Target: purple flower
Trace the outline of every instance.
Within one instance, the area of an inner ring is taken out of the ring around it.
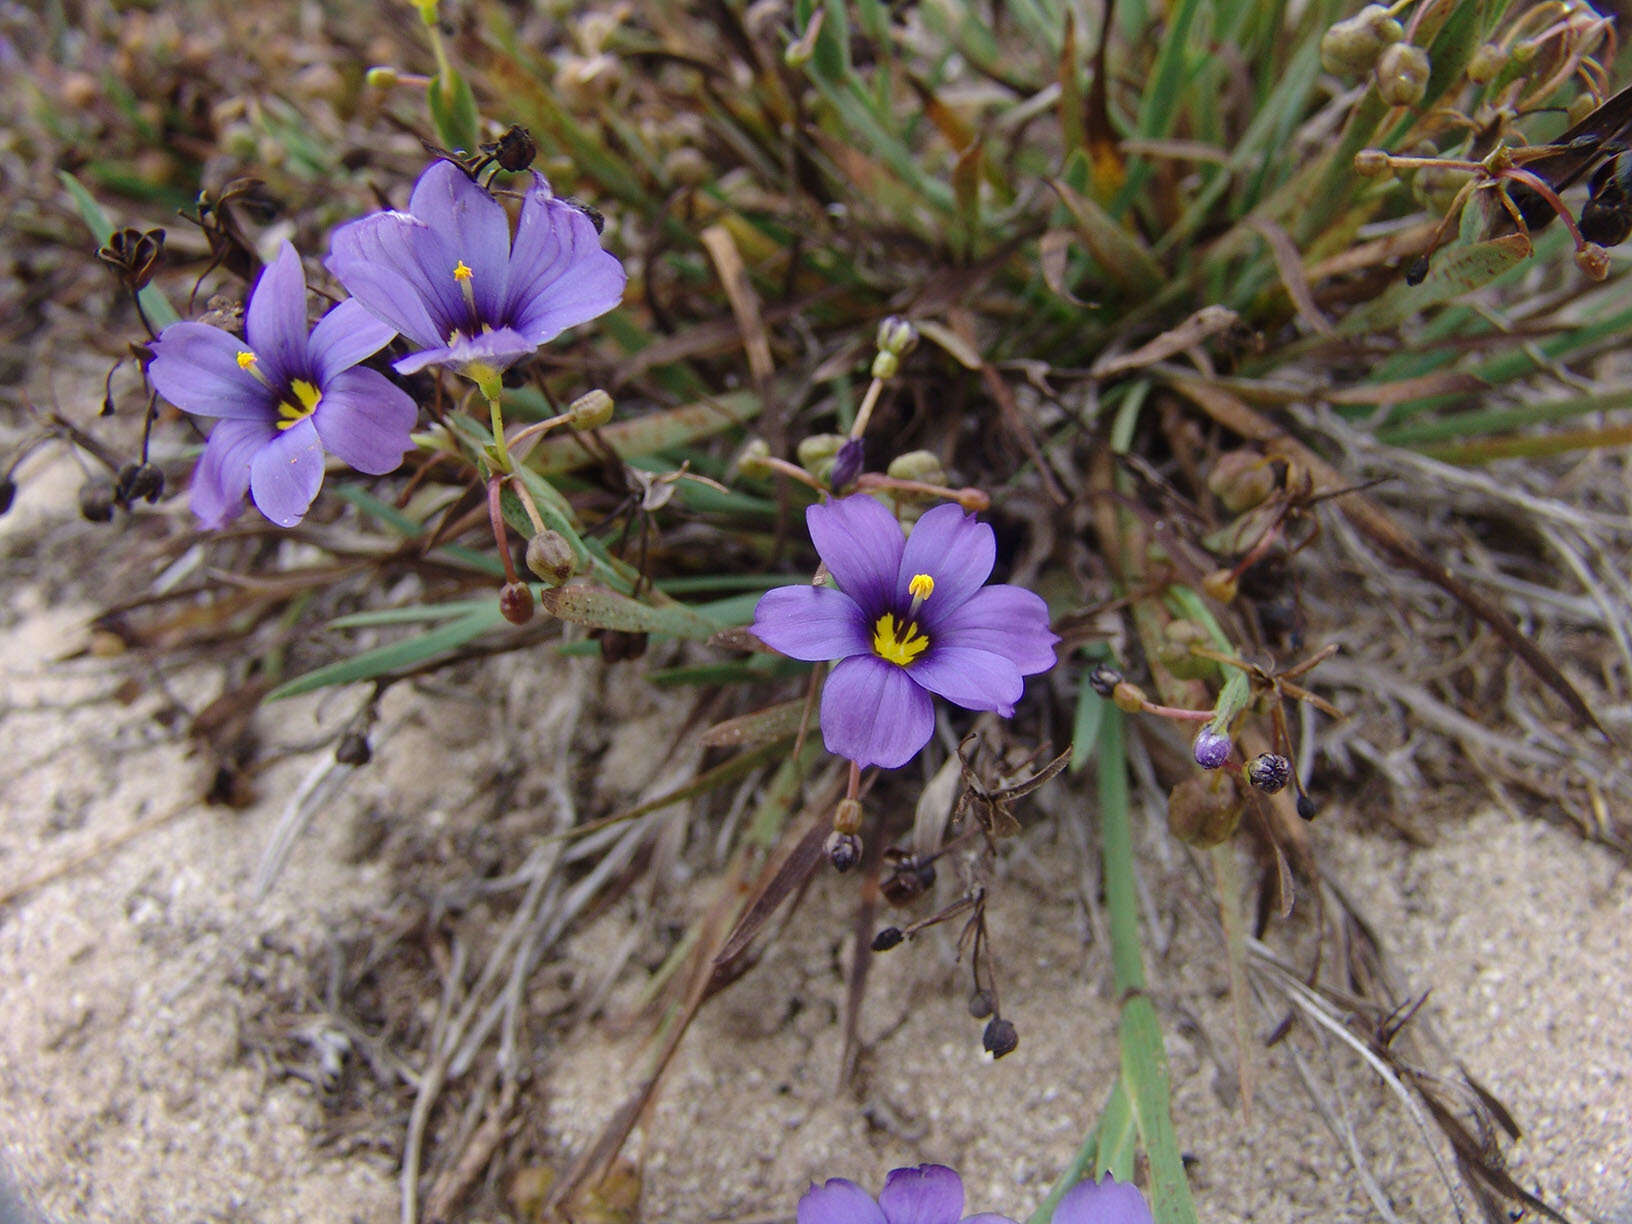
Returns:
[[[1222,767],[1228,758],[1231,750],[1230,737],[1208,724],[1197,735],[1193,743],[1193,757],[1203,769],[1214,770]]]
[[[595,225],[584,211],[553,196],[547,180],[534,171],[513,238],[504,206],[454,164],[440,159],[419,176],[407,212],[385,211],[340,226],[333,232],[326,266],[356,299],[421,349],[394,365],[404,375],[433,364],[501,371],[566,329],[601,315],[618,304],[627,278],[618,259],[601,248]]]
[[[219,528],[242,510],[246,492],[267,518],[285,528],[299,523],[323,481],[325,449],[360,471],[380,475],[394,470],[412,445],[409,435],[418,413],[413,400],[378,372],[354,367],[388,343],[395,333],[355,301],[340,303],[308,331],[304,271],[293,247],[286,242],[252,289],[245,312],[246,342],[221,329],[193,321],[168,325],[153,344],[148,376],[159,393],[189,414],[222,418],[214,427],[193,475],[190,506],[206,528]]]
[[[819,1186],[814,1185],[800,1198],[796,1212],[797,1224],[960,1224],[965,1194],[958,1173],[944,1166],[927,1164],[912,1168],[899,1168],[890,1172],[876,1201],[851,1180],[831,1179]],[[1014,1224],[1004,1216],[981,1214],[964,1219],[962,1224]]]
[[[805,516],[814,544],[839,587],[791,585],[766,592],[757,605],[752,630],[765,644],[791,657],[808,661],[839,660],[823,688],[820,722],[828,750],[862,764],[892,768],[904,764],[926,744],[933,730],[932,692],[968,709],[995,711],[1008,718],[1022,693],[1024,676],[1044,672],[1056,663],[1046,604],[1037,594],[1009,585],[984,586],[996,557],[992,529],[950,503],[926,511],[906,541],[893,514],[870,496],[856,495],[809,507]]]
[[[1058,1203],[1051,1218],[1051,1224],[1153,1224],[1153,1215],[1142,1194],[1131,1184],[1118,1182],[1107,1173],[1103,1181],[1085,1180],[1072,1187]]]

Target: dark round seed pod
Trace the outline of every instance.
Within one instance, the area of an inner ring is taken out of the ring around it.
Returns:
[[[1283,755],[1272,753],[1263,753],[1254,758],[1248,765],[1247,776],[1251,785],[1260,790],[1272,794],[1278,792],[1284,788],[1291,776],[1291,762]]]
[[[1405,265],[1404,278],[1407,285],[1414,286],[1420,285],[1427,278],[1430,268],[1428,255],[1424,254],[1415,257]]]
[[[1316,817],[1318,810],[1313,800],[1305,793],[1300,793],[1297,798],[1296,803],[1297,814],[1305,821],[1311,821]]]
[[[884,928],[878,932],[871,944],[871,950],[875,952],[883,952],[894,948],[902,943],[904,939],[903,932],[898,928],[893,926]]]
[[[335,756],[336,763],[357,767],[368,764],[372,756],[372,750],[367,736],[361,732],[353,730],[344,733],[336,745]]]
[[[17,489],[15,481],[8,475],[0,478],[0,516],[8,513],[14,502]]]
[[[983,1048],[996,1059],[1011,1053],[1018,1045],[1018,1033],[1013,1023],[1000,1017],[994,1017],[985,1028],[982,1039]]]
[[[827,838],[824,849],[833,868],[840,873],[847,873],[859,863],[862,853],[862,842],[858,836],[835,831]]]
[[[92,478],[82,485],[78,494],[78,505],[82,517],[91,522],[105,523],[111,521],[114,513],[115,500],[115,490],[113,484],[106,479]]]
[[[971,1016],[976,1019],[984,1019],[992,1015],[995,1010],[995,1004],[989,992],[983,989],[977,989],[972,994],[968,1002],[968,1010]]]
[[[116,482],[119,500],[127,504],[140,498],[150,504],[155,503],[164,491],[165,483],[163,472],[153,463],[144,462],[139,464],[127,463],[120,468]]]
[[[1101,662],[1094,665],[1087,678],[1089,685],[1098,695],[1107,700],[1111,700],[1117,685],[1124,682],[1124,676],[1113,667]]]
[[[527,584],[519,582],[509,582],[502,587],[499,596],[499,608],[505,619],[513,624],[523,625],[529,622],[534,614],[534,598],[531,589]]]

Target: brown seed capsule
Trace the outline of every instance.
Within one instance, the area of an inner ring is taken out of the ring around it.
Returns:
[[[983,989],[976,989],[972,994],[968,1003],[968,1010],[971,1016],[976,1019],[984,1019],[992,1015],[995,1010],[995,1004],[990,993]]]
[[[111,521],[114,512],[115,500],[115,490],[111,482],[105,479],[92,478],[82,485],[78,494],[78,506],[82,517],[91,522],[105,523]]]
[[[1291,763],[1286,756],[1274,753],[1262,753],[1254,758],[1248,765],[1247,773],[1248,779],[1252,786],[1267,793],[1276,793],[1284,788],[1291,776]]]
[[[366,764],[371,760],[372,752],[368,737],[360,732],[354,730],[345,732],[337,743],[335,751],[335,760],[340,764],[358,767]]]
[[[520,625],[528,623],[534,615],[534,599],[531,589],[526,583],[512,582],[503,585],[499,594],[499,608],[504,618],[513,624]]]
[[[860,837],[835,831],[828,836],[824,849],[833,868],[840,873],[846,873],[855,867],[860,861],[862,853],[862,845]]]
[[[987,1025],[983,1033],[982,1045],[996,1060],[1010,1053],[1019,1046],[1017,1030],[1013,1023],[1000,1017],[994,1017]]]
[[[116,492],[118,500],[127,505],[136,500],[140,499],[152,504],[162,495],[165,483],[162,471],[152,463],[127,463],[120,468],[116,478]]]
[[[880,952],[890,950],[903,942],[904,936],[900,929],[892,926],[884,928],[878,932],[871,944],[871,951]]]
[[[525,565],[543,581],[552,586],[560,586],[571,578],[577,567],[578,559],[571,546],[564,536],[552,529],[545,529],[532,537],[528,543],[525,555]]]
[[[1096,664],[1087,677],[1090,686],[1101,698],[1112,700],[1115,688],[1125,682],[1121,672],[1102,662]]]
[[[1167,814],[1169,831],[1177,839],[1202,849],[1222,844],[1233,835],[1243,812],[1244,801],[1234,777],[1229,773],[1219,770],[1190,776],[1170,791]]]

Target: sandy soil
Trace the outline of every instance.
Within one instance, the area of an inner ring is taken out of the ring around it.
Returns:
[[[668,753],[684,707],[581,660],[498,661],[460,676],[464,689],[495,694],[488,720],[529,727],[522,738],[493,734],[479,707],[451,692],[394,691],[382,714],[374,763],[354,774],[300,835],[270,891],[257,895],[257,874],[293,799],[327,766],[328,745],[292,754],[257,780],[258,801],[239,812],[198,802],[210,766],[192,754],[163,694],[124,659],[59,661],[83,645],[95,579],[71,567],[111,539],[73,514],[77,472],[60,459],[32,462],[16,510],[0,522],[6,572],[0,716],[9,749],[0,760],[0,896],[141,823],[137,836],[0,905],[0,1152],[45,1220],[385,1221],[398,1214],[397,1163],[413,1067],[393,1068],[390,1035],[347,1028],[323,982],[426,890],[446,889],[560,818],[559,800],[525,779],[562,777],[561,746],[598,752],[595,785],[631,795],[659,790],[688,766]],[[705,1010],[685,1041],[657,1106],[626,1151],[642,1174],[641,1219],[686,1221],[788,1218],[808,1178],[844,1175],[873,1186],[892,1166],[935,1159],[963,1169],[973,1208],[1027,1214],[1095,1116],[1116,1070],[1115,1009],[1071,821],[1085,782],[1068,780],[1005,857],[993,918],[1006,1010],[1021,1028],[1020,1050],[997,1064],[982,1058],[951,936],[932,936],[878,959],[860,1029],[866,1045],[855,1090],[836,1088],[854,882],[824,875],[760,968]],[[1623,864],[1563,830],[1480,809],[1471,797],[1467,816],[1440,821],[1429,848],[1414,848],[1335,803],[1313,829],[1319,854],[1384,937],[1403,990],[1433,990],[1421,1023],[1449,1050],[1429,1069],[1454,1074],[1452,1054],[1511,1107],[1527,1137],[1512,1150],[1514,1176],[1583,1220],[1632,1222],[1632,894]],[[1249,1111],[1241,1103],[1219,928],[1191,858],[1152,826],[1139,831],[1143,887],[1156,922],[1152,982],[1173,1062],[1176,1119],[1203,1221],[1378,1219],[1344,1153],[1351,1143],[1402,1220],[1452,1220],[1455,1211],[1411,1116],[1350,1051],[1300,1028],[1275,1049],[1253,1048],[1256,1087]],[[540,1020],[520,1033],[535,1089],[523,1124],[539,1163],[558,1167],[594,1137],[645,1065],[648,1030],[628,1020],[641,977],[673,939],[668,923],[701,913],[718,882],[672,861],[670,913],[631,896],[603,910],[557,948],[528,986]],[[343,721],[351,706],[314,697],[261,715],[268,746],[308,744]],[[639,950],[595,1025],[561,1026],[542,1019],[625,947]],[[220,682],[211,668],[168,675],[169,693],[196,709]],[[477,797],[522,757],[520,796],[497,819]],[[457,1219],[502,1219],[509,1186],[483,1182]],[[398,1015],[398,1037],[433,1022],[438,1002],[430,989]],[[578,707],[613,712],[609,729],[578,726]],[[1300,1059],[1322,1097],[1318,1109],[1295,1070]],[[1279,1013],[1254,1016],[1255,1037],[1267,1037]],[[658,816],[676,842],[684,816]]]

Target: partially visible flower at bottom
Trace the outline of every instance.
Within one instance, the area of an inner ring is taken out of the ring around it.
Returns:
[[[1069,1190],[1057,1205],[1051,1219],[1051,1224],[1153,1224],[1152,1212],[1141,1192],[1130,1183],[1118,1182],[1108,1173],[1101,1182],[1090,1179],[1080,1182]]]
[[[804,661],[838,660],[823,689],[819,719],[827,750],[861,764],[892,768],[903,765],[927,743],[935,726],[931,693],[967,708],[1011,716],[1023,690],[1023,677],[1049,670],[1056,662],[1047,606],[1037,594],[1011,585],[985,585],[996,559],[993,529],[949,503],[926,511],[906,540],[894,515],[870,495],[855,495],[808,507],[806,517],[812,540],[838,587],[789,586],[769,590],[757,603],[751,632],[772,649]]]
[[[193,475],[189,505],[206,528],[219,528],[241,512],[247,494],[268,519],[284,528],[296,525],[308,510],[323,481],[325,450],[357,469],[375,475],[394,471],[412,445],[410,434],[418,412],[412,399],[377,371],[355,367],[390,341],[396,332],[355,301],[342,302],[308,330],[304,271],[293,247],[286,242],[252,289],[245,312],[246,342],[221,329],[198,322],[174,322],[153,343],[148,375],[158,392],[186,413],[218,418]]]
[[[961,1224],[1015,1224],[1005,1216],[986,1213],[963,1218],[964,1192],[959,1174],[945,1166],[926,1164],[911,1168],[899,1168],[890,1172],[876,1201],[855,1183],[846,1179],[830,1179],[820,1186],[814,1185],[799,1199],[796,1212],[797,1224]]]

